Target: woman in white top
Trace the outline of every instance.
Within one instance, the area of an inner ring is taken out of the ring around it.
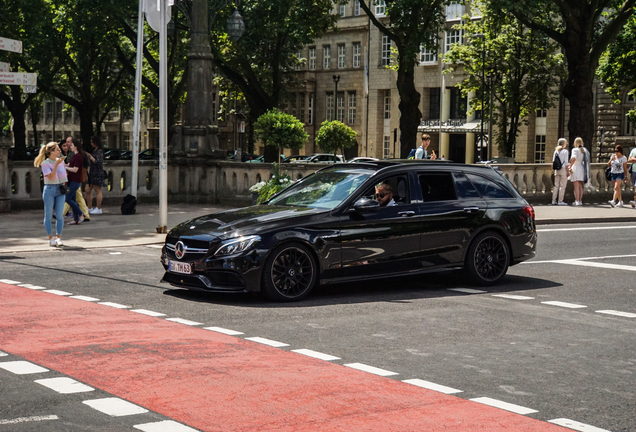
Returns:
[[[578,206],[582,206],[583,184],[587,179],[587,165],[584,160],[588,156],[581,138],[577,137],[574,141],[570,162],[570,180],[573,184],[574,189],[575,201],[573,205]]]
[[[611,178],[614,183],[614,192],[613,199],[608,202],[612,207],[618,206],[623,208],[621,185],[625,178],[625,174],[627,171],[627,158],[625,157],[623,149],[621,145],[616,145],[614,152],[607,165],[611,167]]]

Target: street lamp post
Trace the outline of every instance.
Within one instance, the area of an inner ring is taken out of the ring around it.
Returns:
[[[333,75],[332,77],[335,84],[334,102],[335,114],[335,119],[337,119],[338,107],[338,83],[340,79],[340,75]]]
[[[480,126],[479,153],[479,157],[480,161],[484,161],[484,144],[485,140],[484,133],[484,116],[485,112],[484,108],[485,102],[485,52],[486,54],[485,47],[486,46],[485,39],[485,35],[482,33],[477,33],[472,35],[473,38],[478,38],[482,39],[482,60],[481,83],[481,95]]]

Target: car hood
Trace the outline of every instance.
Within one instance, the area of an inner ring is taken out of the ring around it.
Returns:
[[[305,217],[327,212],[329,210],[305,207],[297,207],[262,205],[253,206],[206,215],[184,222],[171,229],[167,235],[177,237],[191,237],[212,236],[222,239],[234,237],[238,235],[246,235],[255,234],[271,228],[284,221],[285,225],[289,226],[288,219]]]

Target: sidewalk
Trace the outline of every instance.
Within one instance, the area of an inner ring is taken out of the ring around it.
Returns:
[[[118,207],[104,207],[102,215],[92,215],[91,221],[75,226],[65,225],[62,237],[66,249],[76,250],[98,248],[109,248],[136,245],[159,245],[163,243],[166,234],[156,234],[156,228],[159,224],[159,205],[137,205],[137,215],[122,216]],[[0,254],[54,250],[49,246],[43,225],[43,210],[24,210],[0,215]],[[636,210],[629,206],[622,208],[612,208],[606,203],[589,204],[580,207],[566,206],[534,205],[537,225],[575,223],[601,223],[605,222],[632,223],[636,222]],[[184,221],[206,214],[224,210],[230,207],[190,204],[175,204],[168,207],[168,229]],[[65,223],[71,220],[65,218]]]

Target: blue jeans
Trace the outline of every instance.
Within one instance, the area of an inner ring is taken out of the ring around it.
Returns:
[[[66,204],[67,202],[72,210],[74,221],[77,222],[82,213],[77,202],[76,192],[81,185],[81,183],[69,181],[69,191],[66,195],[65,198]]]
[[[64,224],[64,219],[63,210],[66,196],[60,193],[59,185],[44,185],[43,194],[43,198],[45,214],[44,219],[44,226],[48,236],[52,236],[52,218],[53,212],[55,209],[56,221],[56,235],[61,236]]]

